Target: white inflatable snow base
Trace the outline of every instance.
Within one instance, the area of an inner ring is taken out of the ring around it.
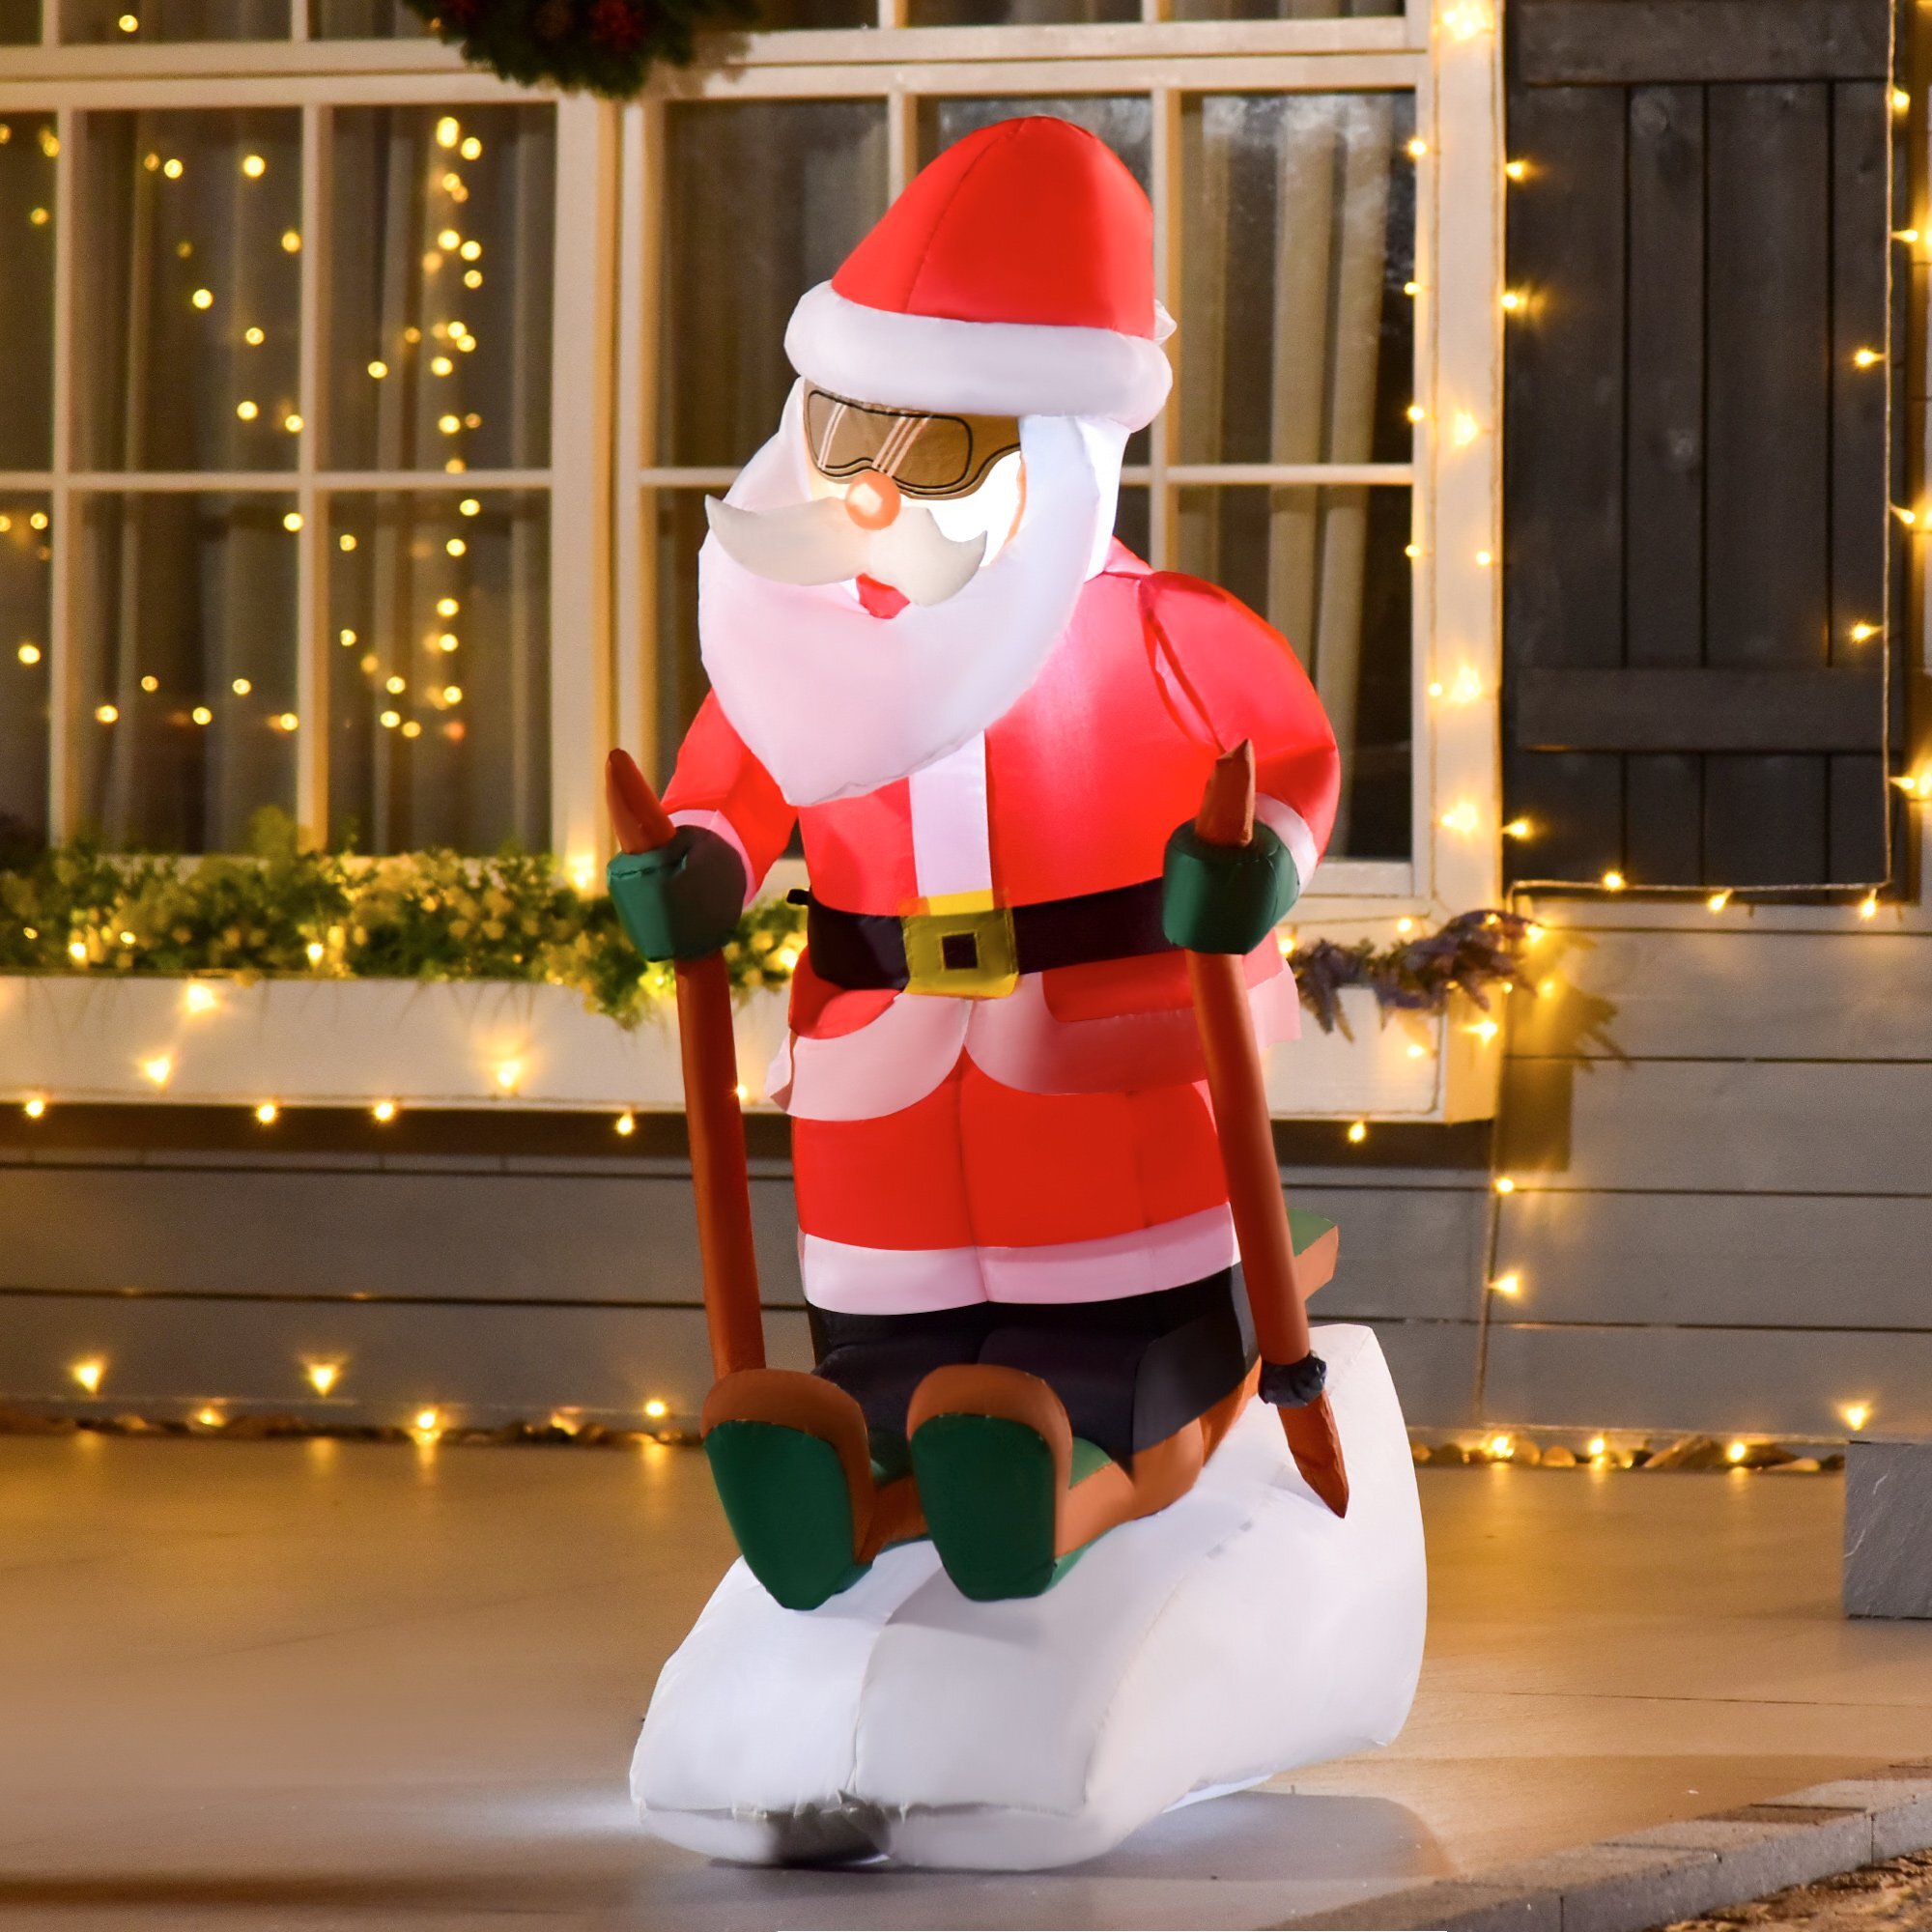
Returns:
[[[811,1613],[784,1611],[738,1562],[659,1678],[632,1764],[631,1792],[649,1833],[718,1859],[758,1863],[883,1859],[898,1865],[1019,1870],[1069,1864],[1106,1852],[1164,1810],[1393,1740],[1409,1712],[1427,1620],[1425,1560],[1418,1494],[1403,1417],[1382,1355],[1369,1329],[1338,1324],[1317,1330],[1352,1491],[1348,1518],[1336,1520],[1295,1471],[1274,1411],[1253,1404],[1182,1501],[1103,1537],[1039,1599],[979,1605],[960,1596],[924,1541],[887,1552],[856,1585]]]

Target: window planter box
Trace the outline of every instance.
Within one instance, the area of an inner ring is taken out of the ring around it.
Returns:
[[[485,981],[438,982],[282,979],[253,981],[75,976],[0,976],[0,1099],[58,1103],[363,1106],[385,1098],[403,1106],[680,1110],[683,1098],[674,1020],[668,1012],[627,1033],[563,987]],[[1323,1035],[1308,1020],[1302,1038],[1270,1054],[1267,1085],[1275,1113],[1285,1118],[1447,1121],[1490,1113],[1501,1046],[1469,1033],[1464,1016],[1379,1021],[1373,995],[1354,989],[1341,996],[1354,1038]],[[736,1015],[741,1073],[749,1100],[761,1103],[765,1071],[784,1030],[783,995],[754,994]]]

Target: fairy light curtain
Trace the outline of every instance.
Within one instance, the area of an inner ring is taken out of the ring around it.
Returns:
[[[64,726],[76,756],[82,822],[110,844],[188,851],[242,849],[262,807],[295,811],[298,732],[326,729],[329,836],[373,851],[548,842],[548,519],[543,492],[501,487],[501,477],[548,466],[554,139],[552,109],[336,109],[327,149],[327,273],[320,316],[303,315],[301,124],[296,109],[97,113],[86,117],[80,187],[79,309],[74,424],[81,465],[103,479],[80,498],[73,650],[78,705]],[[322,541],[327,699],[323,717],[306,717],[297,683],[299,545]],[[297,489],[302,449],[336,479],[318,532],[304,534]],[[322,421],[305,425],[298,406],[303,330],[322,327]],[[394,478],[497,471],[499,487],[411,491]]]

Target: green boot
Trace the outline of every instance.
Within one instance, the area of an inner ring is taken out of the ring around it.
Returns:
[[[776,1601],[789,1609],[811,1610],[857,1580],[870,1565],[863,1551],[876,1497],[865,1416],[851,1397],[820,1378],[787,1371],[751,1370],[728,1376],[715,1385],[703,1408],[703,1445],[720,1498],[746,1564]]]
[[[1113,1464],[1103,1449],[1071,1435],[1064,1408],[1043,1380],[1007,1369],[967,1367],[936,1371],[916,1393],[911,1411],[910,1454],[919,1499],[929,1533],[951,1578],[963,1595],[978,1602],[1038,1596],[1069,1569],[1093,1540],[1063,1550],[1067,1499],[1074,1488]]]

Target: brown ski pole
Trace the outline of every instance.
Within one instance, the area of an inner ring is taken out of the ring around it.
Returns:
[[[729,983],[722,952],[675,964],[677,1013],[708,1334],[715,1377],[765,1366],[760,1297],[750,1207],[747,1154],[740,1105]],[[675,828],[631,754],[617,748],[607,760],[607,798],[621,849],[631,853],[654,850],[671,838]]]
[[[1299,1364],[1311,1355],[1310,1330],[1299,1282],[1240,954],[1186,952],[1191,990],[1257,1342],[1264,1361],[1284,1366]],[[1350,1490],[1338,1433],[1325,1391],[1300,1406],[1277,1408],[1291,1451],[1305,1481],[1338,1517],[1346,1515]],[[1245,742],[1216,761],[1194,828],[1205,843],[1244,847],[1253,838],[1255,772],[1252,745]]]

